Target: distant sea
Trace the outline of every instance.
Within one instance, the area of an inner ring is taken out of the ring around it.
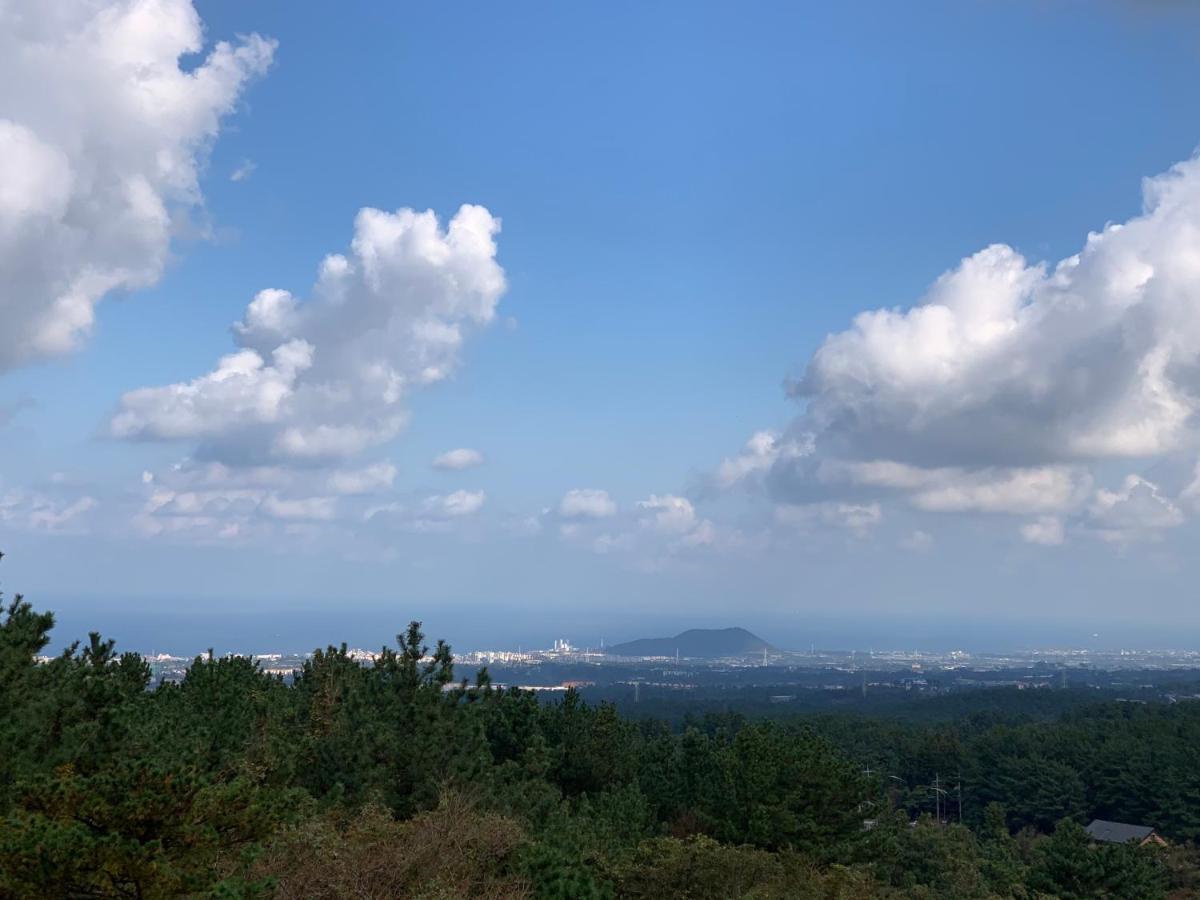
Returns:
[[[1042,648],[1200,650],[1200,627],[1176,622],[1166,629],[1134,621],[963,617],[943,613],[898,615],[873,612],[835,617],[823,612],[747,613],[648,614],[560,609],[553,615],[528,611],[515,604],[440,606],[429,609],[331,604],[327,606],[224,602],[218,607],[207,601],[128,605],[97,599],[54,598],[38,605],[57,614],[52,643],[54,651],[94,629],[116,640],[120,649],[190,655],[212,648],[218,653],[297,652],[344,641],[352,647],[374,649],[393,640],[412,618],[421,620],[430,643],[441,637],[458,650],[546,648],[562,637],[577,646],[595,648],[636,638],[668,636],[693,627],[744,627],[781,649],[869,650],[900,649],[935,651],[1001,652]]]

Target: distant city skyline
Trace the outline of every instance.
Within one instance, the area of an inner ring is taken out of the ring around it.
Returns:
[[[330,10],[273,0],[70,0],[50,5],[21,0],[0,7],[0,449],[0,588],[58,612],[62,643],[96,629],[137,650],[182,649],[192,640],[243,650],[386,641],[412,617],[460,646],[629,639],[699,627],[742,626],[783,644],[1001,649],[1094,640],[1097,646],[1200,647],[1193,586],[1200,577],[1200,93],[1200,13],[1185,4],[1088,3],[759,5],[692,3],[391,8],[359,1]]]

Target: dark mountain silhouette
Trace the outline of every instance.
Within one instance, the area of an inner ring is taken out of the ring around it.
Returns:
[[[608,647],[606,652],[613,655],[634,657],[647,656],[671,656],[708,658],[757,654],[774,649],[759,637],[740,627],[720,629],[690,629],[672,637],[638,639]]]

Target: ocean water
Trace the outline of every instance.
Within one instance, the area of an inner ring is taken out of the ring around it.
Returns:
[[[743,626],[781,649],[900,650],[999,652],[1042,648],[1200,650],[1200,627],[1187,621],[1155,626],[1136,621],[1104,619],[964,616],[944,613],[906,614],[867,612],[834,616],[822,609],[781,612],[725,612],[710,610],[648,614],[621,610],[562,608],[552,614],[513,601],[459,606],[325,604],[224,600],[218,604],[205,600],[131,603],[95,598],[54,598],[38,607],[53,609],[57,617],[51,648],[55,650],[93,630],[115,639],[121,649],[189,655],[212,648],[217,652],[297,652],[344,641],[351,646],[372,649],[390,643],[412,618],[422,621],[428,640],[445,639],[458,650],[544,648],[563,638],[580,647],[595,647],[641,637],[669,636],[689,628]]]

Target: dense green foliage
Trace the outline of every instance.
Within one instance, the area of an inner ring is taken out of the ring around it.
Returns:
[[[874,769],[892,775],[893,799],[914,813],[934,810],[931,792],[917,787],[939,772],[952,789],[961,781],[964,821],[978,827],[989,803],[1002,803],[1013,831],[1029,825],[1048,832],[1064,817],[1085,822],[1091,818],[1150,824],[1175,842],[1200,839],[1200,703],[1187,701],[1171,706],[1163,704],[1106,703],[1071,709],[1052,719],[989,712],[935,724],[842,717],[813,718],[812,725],[846,753]],[[950,808],[957,816],[957,797],[950,797]]]
[[[0,897],[380,897],[587,898],[1164,897],[1172,884],[1191,895],[1197,867],[1186,845],[1159,852],[1124,846],[1092,846],[1078,823],[1090,815],[1152,823],[1180,843],[1200,830],[1200,709],[1106,705],[1047,722],[971,721],[922,726],[845,717],[775,723],[713,714],[679,727],[621,717],[612,706],[586,704],[572,691],[558,704],[542,704],[530,693],[492,689],[484,672],[473,684],[455,683],[449,647],[426,648],[416,622],[368,667],[337,646],[315,653],[289,684],[241,657],[198,657],[181,683],[152,685],[146,664],[96,635],[48,661],[37,661],[54,620],[16,597],[0,623]],[[932,775],[962,772],[964,825],[911,816],[926,809]]]

